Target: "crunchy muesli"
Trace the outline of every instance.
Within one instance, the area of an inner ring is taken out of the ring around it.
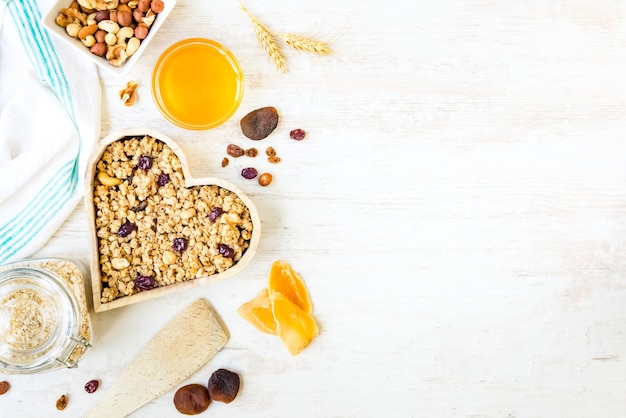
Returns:
[[[97,234],[102,286],[101,303],[107,303],[119,298],[155,288],[224,272],[239,261],[249,245],[253,227],[249,209],[235,193],[216,185],[205,185],[186,188],[180,160],[168,145],[150,136],[126,138],[109,144],[97,163],[94,184],[95,225]]]

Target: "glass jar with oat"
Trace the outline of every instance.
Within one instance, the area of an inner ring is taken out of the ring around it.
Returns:
[[[78,362],[91,346],[92,332],[85,292],[84,269],[80,263],[58,258],[25,260],[0,267],[0,373],[15,374],[24,374],[48,371],[64,367],[72,368],[77,366]]]

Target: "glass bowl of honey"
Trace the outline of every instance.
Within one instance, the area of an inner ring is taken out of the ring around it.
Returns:
[[[239,63],[233,54],[220,43],[204,38],[190,38],[179,41],[167,48],[157,61],[152,76],[152,94],[157,107],[166,119],[180,127],[193,130],[203,130],[216,127],[228,120],[236,111],[242,100],[244,88],[244,76]]]

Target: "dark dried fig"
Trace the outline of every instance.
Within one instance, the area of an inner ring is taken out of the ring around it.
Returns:
[[[208,391],[211,399],[220,402],[229,403],[233,401],[237,395],[240,385],[240,379],[238,374],[225,369],[217,369],[211,376],[208,382]]]
[[[204,412],[208,407],[211,401],[207,388],[199,384],[189,384],[182,387],[177,390],[174,396],[174,405],[180,413],[188,415],[195,415]]]
[[[243,117],[240,123],[243,134],[248,138],[254,140],[260,140],[265,138],[271,134],[277,126],[279,117],[276,108],[269,106],[271,107],[266,107],[255,110]]]

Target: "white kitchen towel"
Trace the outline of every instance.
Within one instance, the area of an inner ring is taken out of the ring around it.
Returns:
[[[53,6],[53,0],[0,0],[0,264],[30,256],[45,244],[71,213],[83,195],[83,179],[87,160],[100,134],[100,82],[95,65],[83,59],[66,45],[58,42],[41,26],[41,16]]]

